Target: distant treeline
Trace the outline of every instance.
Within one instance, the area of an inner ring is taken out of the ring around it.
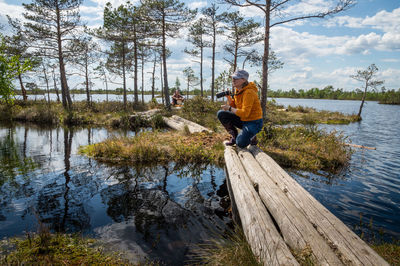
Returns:
[[[326,99],[349,100],[361,100],[364,92],[359,89],[352,91],[345,91],[342,89],[335,89],[331,86],[328,86],[323,89],[314,88],[307,90],[302,89],[298,90],[292,89],[288,91],[278,90],[268,90],[268,97],[285,98],[295,98],[318,99]],[[387,90],[383,87],[380,91],[375,90],[367,92],[366,97],[366,101],[377,101],[383,104],[400,104],[400,88],[396,90]]]
[[[281,98],[294,98],[317,99],[326,99],[349,100],[362,100],[363,91],[357,89],[353,91],[345,91],[342,89],[335,89],[331,86],[328,86],[323,89],[315,88],[307,90],[302,89],[298,90],[292,89],[288,91],[278,90],[268,90],[268,97]],[[381,87],[381,91],[374,90],[367,93],[366,98],[367,101],[377,101],[382,104],[400,104],[400,88],[396,90],[387,90]],[[91,94],[121,94],[123,93],[122,89],[112,90],[107,91],[100,89],[95,90],[91,90]],[[26,91],[30,94],[35,94],[39,95],[48,93],[44,90],[36,90],[34,91]],[[84,94],[86,93],[84,89],[74,89],[70,91],[73,94]],[[187,94],[194,95],[200,95],[200,89],[193,89]],[[211,95],[211,91],[205,90],[203,95],[209,96]],[[151,91],[144,91],[145,96],[151,94]],[[187,90],[180,90],[182,94],[186,94]],[[126,94],[133,94],[133,91],[128,90]],[[155,91],[156,95],[162,94],[160,91]],[[50,90],[50,93],[56,93],[55,90]],[[177,88],[171,88],[172,93]],[[17,95],[21,93],[20,91],[16,91]]]

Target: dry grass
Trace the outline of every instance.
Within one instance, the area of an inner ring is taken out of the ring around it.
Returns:
[[[161,164],[173,161],[180,164],[188,163],[193,164],[205,164],[212,163],[218,165],[223,165],[223,155],[224,147],[222,143],[224,135],[213,133],[202,133],[188,134],[173,131],[167,132],[156,132],[146,132],[131,138],[113,138],[97,144],[81,147],[80,152],[95,158],[100,161],[128,164]]]

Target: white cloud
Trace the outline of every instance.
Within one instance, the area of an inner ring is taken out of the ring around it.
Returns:
[[[396,8],[392,12],[388,12],[384,10],[377,13],[371,17],[367,16],[366,18],[353,17],[347,16],[341,16],[335,17],[331,19],[326,22],[325,26],[332,27],[340,26],[352,28],[370,28],[380,30],[384,32],[395,32],[400,34],[400,8]]]
[[[23,6],[22,5],[18,5],[8,4],[3,1],[5,0],[0,0],[0,8],[1,12],[0,16],[4,18],[7,14],[8,15],[13,18],[23,19],[23,15],[22,15],[25,10]]]
[[[188,4],[188,6],[190,9],[194,9],[198,8],[199,9],[203,8],[207,6],[207,1],[199,1],[197,2],[193,2]]]

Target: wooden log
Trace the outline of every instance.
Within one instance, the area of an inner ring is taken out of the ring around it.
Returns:
[[[257,146],[251,146],[249,149],[263,169],[274,182],[287,196],[296,207],[303,213],[316,229],[328,242],[332,247],[336,249],[342,261],[349,265],[388,265],[388,263],[382,258],[341,221],[328,210],[300,185],[269,156],[263,152]]]
[[[345,143],[346,147],[347,146],[366,149],[376,150],[376,147],[371,147],[360,145],[348,143]]]
[[[191,121],[183,118],[176,115],[173,115],[172,118],[182,123],[189,125],[189,127],[193,127],[194,130],[196,130],[196,132],[203,132],[203,131],[211,133],[213,131],[209,129]]]
[[[252,186],[244,170],[239,158],[233,148],[227,146],[224,153],[230,187],[234,195],[236,206],[238,210],[243,230],[247,240],[250,245],[253,252],[264,265],[299,265],[293,256],[274,225],[272,220],[256,192]]]
[[[254,187],[258,188],[258,193],[262,201],[276,222],[287,245],[293,250],[300,252],[311,249],[313,260],[317,265],[341,265],[343,264],[323,238],[319,234],[308,220],[287,197],[285,194],[265,172],[257,161],[247,149],[239,149],[238,154],[249,177]]]
[[[186,125],[190,133],[202,132],[206,131],[207,132],[212,132],[211,130],[204,127],[191,121],[187,120],[176,115],[174,115],[170,117],[163,117],[164,122],[170,127],[174,129],[179,131],[183,131]]]
[[[139,116],[147,118],[147,119],[151,117],[152,116],[154,116],[158,111],[159,113],[160,109],[152,109],[147,111],[141,112],[137,112],[129,117],[131,118]]]

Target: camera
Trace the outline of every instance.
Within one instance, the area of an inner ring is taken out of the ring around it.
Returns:
[[[223,91],[216,94],[216,97],[219,98],[226,96],[231,95],[231,93],[228,89],[227,91]]]

